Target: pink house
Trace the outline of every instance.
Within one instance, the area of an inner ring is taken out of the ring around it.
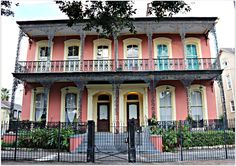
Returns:
[[[205,119],[217,119],[215,94],[213,86],[213,80],[222,73],[216,59],[212,58],[208,34],[214,28],[217,18],[213,17],[186,17],[176,18],[164,18],[161,22],[156,22],[154,18],[135,18],[134,24],[138,34],[130,34],[125,28],[118,37],[101,38],[95,31],[82,31],[83,23],[71,27],[67,27],[68,20],[22,21],[17,22],[20,28],[30,39],[26,61],[18,61],[16,70],[13,75],[24,82],[24,92],[22,108],[22,120],[57,122],[84,122],[88,120],[94,120],[98,127],[97,131],[111,131],[109,125],[117,121],[126,124],[128,120],[134,118],[138,125],[146,125],[148,120],[154,116],[160,121],[185,120],[189,114],[196,122]]]

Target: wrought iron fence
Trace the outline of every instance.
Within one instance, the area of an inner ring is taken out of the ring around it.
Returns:
[[[231,119],[224,123],[224,121],[219,119],[203,120],[196,125],[197,122],[191,120],[187,121],[149,121],[148,126],[139,126],[135,125],[134,121],[129,122],[129,126],[116,123],[107,127],[98,127],[92,120],[87,123],[45,123],[25,121],[21,121],[15,122],[13,131],[9,132],[9,123],[1,124],[1,136],[2,140],[1,147],[1,156],[2,160],[25,160],[38,161],[83,162],[119,161],[134,162],[168,162],[173,161],[196,160],[221,159],[235,158],[235,120]]]
[[[81,61],[79,60],[45,61],[18,61],[16,69],[16,73],[40,73],[55,72],[53,73],[62,72],[100,72],[123,71],[155,71],[188,70],[217,70],[221,68],[215,58],[189,58],[185,59],[181,58],[176,58],[174,59],[151,59],[153,60],[145,59],[118,59],[117,61],[113,60],[85,60]],[[115,68],[115,63],[117,63],[117,68]]]

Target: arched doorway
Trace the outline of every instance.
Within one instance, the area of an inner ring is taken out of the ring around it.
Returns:
[[[132,94],[128,94],[127,97],[127,105],[126,103],[127,109],[126,107],[127,111],[127,127],[128,125],[129,120],[134,119],[136,126],[139,126],[140,124],[140,109],[139,104],[140,106],[139,96],[140,95],[136,94],[130,93]]]
[[[110,130],[110,96],[105,94],[102,94],[98,96],[97,105],[97,131],[100,132],[109,132]]]

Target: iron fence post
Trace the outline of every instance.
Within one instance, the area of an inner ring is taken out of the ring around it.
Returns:
[[[95,158],[95,149],[94,151],[95,143],[94,145],[95,141],[95,122],[93,120],[89,120],[88,123],[88,137],[87,152],[87,162],[94,162]]]
[[[182,128],[182,124],[180,119],[179,123],[179,127],[180,139],[180,149],[181,157],[181,161],[183,161],[183,148],[182,150],[183,145],[183,141]]]
[[[135,123],[134,119],[133,119],[129,121],[128,132],[128,161],[131,162],[136,162],[136,156],[135,141]]]
[[[228,159],[227,146],[227,142],[226,129],[226,121],[225,116],[223,120],[223,125],[224,137],[224,141],[225,151],[225,155],[226,159]]]
[[[60,151],[61,137],[61,123],[59,120],[58,131],[58,163],[60,160]]]
[[[16,160],[17,151],[17,147],[18,133],[18,127],[19,117],[16,122],[16,135],[15,140],[16,138],[15,142],[15,146],[14,157],[15,162]]]

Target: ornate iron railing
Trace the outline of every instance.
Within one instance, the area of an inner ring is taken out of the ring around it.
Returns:
[[[113,60],[82,60],[84,61],[76,60],[40,61],[19,61],[17,64],[16,73],[38,73],[59,72],[104,72],[127,71],[168,71],[179,70],[177,71],[184,70],[216,70],[220,69],[220,65],[215,58],[190,58],[186,59],[180,58],[176,59],[151,59],[153,60],[145,59],[118,59],[117,61]],[[115,67],[117,63],[117,68]]]

